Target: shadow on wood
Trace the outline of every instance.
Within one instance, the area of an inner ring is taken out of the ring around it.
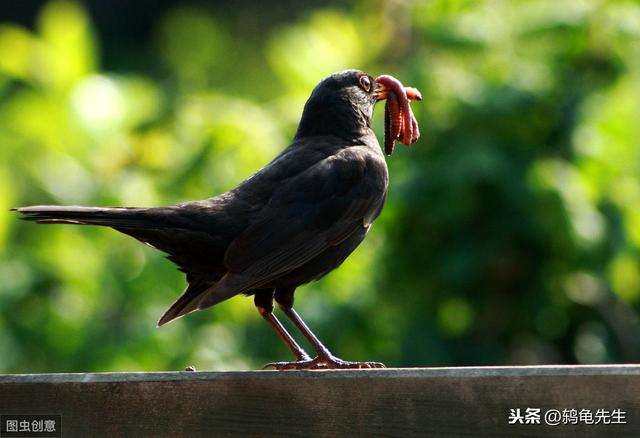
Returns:
[[[502,436],[506,437],[573,436],[640,436],[640,366],[630,365],[572,366],[399,369],[343,371],[119,373],[15,375],[0,375],[0,414],[60,414],[62,418],[62,436],[253,436],[257,437],[414,436]],[[544,413],[550,409],[589,410],[595,415],[598,409],[623,411],[625,424],[573,424],[545,425]],[[510,409],[520,409],[523,416],[527,408],[541,408],[540,424],[509,424]]]

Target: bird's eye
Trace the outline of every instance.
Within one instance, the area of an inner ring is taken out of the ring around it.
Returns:
[[[359,80],[360,86],[365,90],[363,91],[369,92],[371,88],[371,80],[366,76],[361,76]]]

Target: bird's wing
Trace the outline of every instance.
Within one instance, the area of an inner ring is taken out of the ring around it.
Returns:
[[[379,211],[386,189],[386,175],[383,162],[376,161],[365,148],[351,147],[316,163],[305,171],[281,183],[255,221],[230,244],[225,256],[225,264],[229,271],[227,281],[230,287],[240,288],[236,293],[263,285],[304,264],[332,246],[340,243],[355,231],[369,225],[368,219]],[[381,172],[372,176],[371,172]]]
[[[178,266],[180,271],[196,276],[214,279],[221,276],[226,270],[222,263],[225,249],[228,244],[223,238],[202,230],[191,230],[184,228],[121,228],[115,227],[115,229],[167,254],[167,258]]]
[[[187,287],[180,297],[163,313],[157,324],[161,326],[179,317],[197,310],[199,301],[202,297],[213,285],[212,284],[197,278],[191,278],[188,274],[187,277],[189,283]]]

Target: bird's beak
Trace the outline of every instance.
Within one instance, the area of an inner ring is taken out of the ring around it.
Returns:
[[[375,89],[373,93],[377,100],[378,101],[382,100],[387,99],[389,90],[385,86],[381,84],[377,84],[377,88]],[[422,99],[421,93],[415,88],[411,87],[404,87],[404,90],[408,99],[411,100],[416,100],[421,101]]]
[[[386,99],[388,94],[388,90],[387,89],[384,85],[376,84],[377,86],[373,93],[377,100],[378,101]]]

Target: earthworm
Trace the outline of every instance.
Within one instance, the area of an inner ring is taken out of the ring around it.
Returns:
[[[400,133],[401,137],[400,141],[405,144],[410,144],[413,137],[413,128],[409,106],[409,100],[404,86],[395,78],[389,75],[382,75],[375,79],[375,82],[381,85],[387,89],[387,99],[389,103],[392,92],[397,98],[400,109],[399,113],[402,117],[403,121]],[[392,120],[392,134],[393,132],[393,119],[394,117],[393,108],[390,108]]]
[[[416,88],[410,87],[405,87],[396,79],[388,75],[382,75],[375,79],[375,82],[381,86],[378,96],[378,100],[387,99],[385,107],[385,134],[384,145],[385,153],[390,154],[393,152],[395,141],[399,141],[407,145],[411,144],[418,140],[420,134],[417,121],[413,113],[409,104],[409,100],[422,100],[421,94]]]
[[[417,141],[420,136],[420,133],[418,125],[417,120],[414,115],[410,106],[408,106],[408,110],[410,114],[410,116],[412,127],[412,138],[411,136],[410,141],[408,144],[412,144]]]
[[[398,98],[396,94],[390,91],[387,98],[387,105],[385,105],[389,108],[390,118],[390,134],[394,140],[398,140],[401,136],[404,129],[403,108],[400,107],[400,103]]]
[[[385,152],[388,156],[393,152],[394,144],[401,136],[404,125],[403,112],[400,106],[397,95],[392,91],[387,92],[387,101],[385,107]]]
[[[385,104],[384,115],[384,150],[387,155],[391,155],[394,149],[395,139],[391,136],[390,129],[390,112],[388,102]]]
[[[415,88],[411,87],[404,87],[406,95],[409,100],[416,100],[421,101],[422,99],[421,93]]]

